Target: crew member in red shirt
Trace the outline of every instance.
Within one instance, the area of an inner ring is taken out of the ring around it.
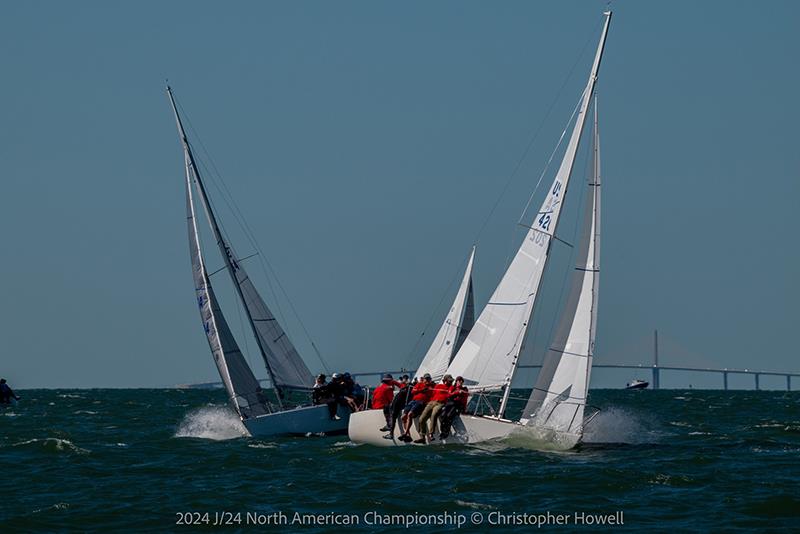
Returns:
[[[382,382],[373,392],[372,401],[372,409],[382,409],[386,420],[386,425],[379,431],[388,431],[391,421],[392,414],[391,409],[392,402],[394,398],[394,386],[403,388],[403,384],[394,380],[392,375],[388,373],[383,375]]]
[[[440,413],[446,402],[450,396],[453,385],[453,377],[449,374],[445,374],[441,383],[436,385],[432,393],[431,399],[424,408],[419,420],[421,437],[415,443],[426,444],[426,437],[428,443],[434,440],[433,434],[438,429],[438,421]]]
[[[440,417],[440,424],[441,428],[440,439],[446,439],[450,434],[453,420],[460,414],[466,411],[469,397],[469,390],[464,384],[464,377],[458,376],[455,381],[455,383],[450,392]]]
[[[402,420],[404,427],[404,432],[397,438],[403,441],[409,442],[413,440],[410,435],[410,429],[413,423],[413,419],[420,415],[426,404],[430,399],[434,387],[430,374],[426,373],[421,381],[414,386],[411,393],[412,399],[406,406],[403,413]]]

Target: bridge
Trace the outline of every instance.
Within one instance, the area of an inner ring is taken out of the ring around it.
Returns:
[[[640,364],[610,364],[596,363],[591,366],[596,369],[627,369],[646,370],[652,372],[652,379],[649,385],[654,389],[660,389],[660,376],[662,371],[677,371],[705,373],[709,373],[721,375],[724,390],[728,390],[728,377],[733,374],[753,376],[755,390],[760,390],[760,376],[776,376],[785,377],[787,391],[792,391],[792,378],[800,378],[800,373],[766,370],[757,370],[746,368],[721,368],[678,366],[659,366],[658,331],[654,332],[654,361],[652,365]],[[405,374],[413,375],[413,370],[402,369],[398,371],[359,372],[351,374],[355,377],[379,377],[386,373],[390,373],[394,376]],[[187,385],[178,387],[207,388],[222,387],[222,382],[211,382],[207,383]],[[540,369],[542,365],[518,365],[518,369]],[[267,383],[263,379],[261,383]]]

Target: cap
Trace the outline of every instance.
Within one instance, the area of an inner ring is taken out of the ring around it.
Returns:
[[[452,375],[448,374],[445,374],[442,380],[444,382],[453,381],[453,379]]]
[[[400,380],[408,380],[409,378],[410,377],[406,374],[403,374],[400,378]]]
[[[340,374],[335,372],[331,376],[331,378],[339,378],[341,375]]]
[[[423,379],[431,379],[431,375],[429,373],[425,373],[423,376]]]
[[[389,380],[393,380],[393,376],[389,373],[385,373],[387,374],[384,374],[382,380],[385,381]]]

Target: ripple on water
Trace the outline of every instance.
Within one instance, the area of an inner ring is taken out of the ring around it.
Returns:
[[[35,438],[12,444],[13,447],[29,448],[38,450],[42,450],[46,452],[59,453],[90,454],[89,450],[77,446],[69,440],[60,438],[50,437],[42,439]]]

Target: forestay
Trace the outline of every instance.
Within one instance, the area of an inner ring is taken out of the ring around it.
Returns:
[[[531,396],[523,412],[521,423],[573,434],[581,434],[594,348],[597,318],[600,240],[600,179],[599,136],[597,126],[597,108],[595,104],[593,175],[589,182],[583,222],[583,235],[573,278],[571,291],[564,308],[555,339],[546,355]]]
[[[510,385],[539,289],[551,243],[556,230],[586,118],[597,77],[610,20],[610,12],[608,12],[589,78],[581,99],[575,124],[559,169],[543,203],[523,242],[493,294],[447,371],[453,375],[462,375],[474,389],[494,389]],[[505,410],[505,399],[499,414]]]
[[[467,267],[453,303],[443,323],[416,372],[417,378],[428,372],[437,383],[446,372],[452,358],[466,338],[474,323],[474,302],[472,281],[471,277],[475,252],[475,247],[473,247],[468,261]]]

